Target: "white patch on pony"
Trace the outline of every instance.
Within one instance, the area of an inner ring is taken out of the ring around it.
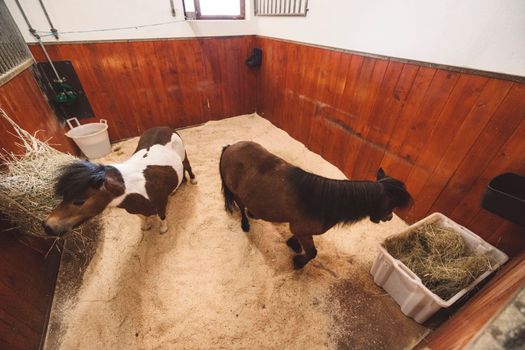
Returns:
[[[139,194],[149,200],[145,187],[146,181],[144,174],[146,167],[150,165],[170,166],[176,171],[178,178],[177,186],[174,190],[181,184],[184,174],[182,162],[185,156],[185,151],[182,140],[177,134],[173,133],[170,142],[164,145],[157,144],[147,149],[143,149],[134,154],[130,159],[122,163],[114,164],[110,164],[120,172],[124,180],[125,190],[124,194],[114,199],[109,205],[111,207],[118,206],[128,194],[135,193]]]

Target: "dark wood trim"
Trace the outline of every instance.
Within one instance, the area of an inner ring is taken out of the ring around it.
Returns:
[[[286,39],[278,38],[267,36],[256,35],[256,38],[264,38],[282,42],[302,45],[312,47],[331,50],[346,53],[372,58],[421,66],[431,68],[482,76],[492,78],[512,81],[520,83],[525,83],[525,76],[521,76],[482,70],[464,67],[454,66],[423,61],[402,58],[377,54],[354,50],[344,49],[325,45],[321,45]]]
[[[55,41],[51,42],[44,42],[44,46],[56,46],[69,45],[88,44],[92,44],[119,43],[124,43],[147,42],[172,41],[199,40],[223,40],[239,38],[248,38],[252,37],[255,38],[256,36],[252,34],[247,35],[232,35],[210,36],[186,37],[157,38],[124,39],[98,40],[85,40],[75,41],[59,42]],[[39,44],[36,42],[30,42],[26,44],[30,47],[39,47]]]

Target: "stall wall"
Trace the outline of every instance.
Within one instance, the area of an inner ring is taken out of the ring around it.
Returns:
[[[508,171],[525,174],[525,84],[521,83],[391,60],[375,58],[269,38],[257,38],[257,45],[263,49],[265,61],[259,72],[257,112],[277,125],[337,166],[351,179],[374,179],[378,167],[383,167],[387,174],[405,181],[415,200],[414,206],[400,213],[403,218],[412,223],[435,211],[441,212],[469,228],[493,244],[514,255],[525,248],[524,230],[480,208],[480,199],[487,184],[493,176]]]
[[[251,1],[246,1],[246,8],[247,20],[221,20],[185,21],[182,0],[173,0],[177,16],[171,16],[170,0],[155,1],[133,0],[92,0],[88,1],[80,0],[70,0],[66,1],[45,1],[45,6],[55,28],[61,33],[59,42],[142,39],[177,38],[218,36],[247,35],[254,34],[251,19]],[[31,0],[19,0],[33,28],[37,29],[45,42],[58,42],[50,33],[50,27],[38,2]],[[29,33],[28,28],[14,0],[5,0],[9,9],[25,38],[27,42],[36,42],[35,38]]]
[[[27,69],[0,87],[0,107],[4,110],[6,114],[25,130],[35,135],[42,140],[47,140],[57,148],[65,152],[76,153],[76,148],[73,143],[64,135],[64,131],[49,105],[47,100],[41,91],[30,69]],[[24,150],[16,145],[19,140],[13,135],[15,131],[7,121],[0,117],[0,127],[2,131],[0,139],[0,149],[18,154],[23,154]]]
[[[254,30],[257,35],[296,41],[394,57],[516,75],[525,76],[525,2],[521,0],[496,1],[490,0],[433,0],[429,1],[411,0],[394,1],[388,0],[334,0],[328,1],[310,0],[308,4],[310,9],[306,18],[254,17]]]
[[[0,212],[0,349],[16,350],[35,349],[41,348],[42,342],[46,329],[49,308],[53,297],[53,293],[60,260],[60,255],[57,249],[50,250],[50,242],[37,242],[23,236],[19,231],[13,230]]]
[[[60,255],[56,249],[51,250],[49,241],[31,239],[14,230],[0,212],[0,349],[39,349],[45,329],[49,307],[51,302],[60,259]],[[76,149],[63,133],[62,129],[33,77],[31,69],[27,69],[0,87],[0,107],[20,126],[42,140],[47,140],[57,148],[67,152],[76,153]],[[0,148],[3,152],[12,152],[16,154],[23,154],[25,150],[15,145],[21,141],[12,135],[16,132],[9,123],[0,117]]]
[[[148,128],[160,125],[168,125],[174,127],[183,127],[232,116],[255,112],[256,82],[256,72],[244,64],[252,49],[254,36],[235,37],[203,38],[146,41],[75,43],[48,46],[48,52],[53,60],[69,60],[73,64],[96,116],[108,120],[110,136],[111,140],[119,140],[139,135]],[[31,51],[38,61],[46,59],[38,45],[31,45]]]
[[[496,1],[490,0],[433,0],[429,1],[407,0],[400,1],[380,0],[334,0],[328,1],[312,0],[308,2],[310,10],[306,17],[253,17],[253,0],[246,0],[246,20],[220,21],[184,21],[182,0],[174,0],[177,17],[172,17],[170,1],[116,0],[111,1],[97,0],[70,0],[66,1],[45,1],[46,8],[54,25],[62,33],[58,42],[222,36],[252,34],[375,54],[516,75],[525,76],[525,46],[523,38],[525,31],[525,2],[521,0]],[[40,31],[45,42],[57,42],[49,33],[50,27],[38,2],[30,0],[19,0],[33,27]],[[5,0],[26,40],[31,43],[36,40],[28,33],[28,28],[14,0]]]

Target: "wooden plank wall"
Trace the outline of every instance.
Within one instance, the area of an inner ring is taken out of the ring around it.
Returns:
[[[81,43],[46,45],[52,60],[71,60],[97,117],[108,120],[110,137],[113,141],[136,136],[149,127],[163,125],[178,127],[193,125],[212,120],[254,112],[256,97],[256,71],[252,70],[243,63],[252,50],[254,36],[202,38],[148,41]],[[31,46],[31,50],[37,61],[43,61],[45,58],[39,46]]]
[[[0,216],[0,349],[24,350],[41,348],[43,338],[46,330],[47,320],[56,280],[61,255],[54,249],[46,256],[49,249],[49,243],[42,241],[30,240],[26,238],[23,245],[18,231],[3,231],[9,226]]]
[[[513,256],[525,248],[525,233],[523,228],[512,224],[480,208],[480,199],[487,183],[494,176],[507,171],[525,174],[525,84],[383,59],[362,56],[345,52],[263,37],[256,37],[257,46],[262,48],[264,59],[258,80],[257,112],[343,170],[350,179],[373,179],[378,168],[383,167],[388,174],[405,181],[415,200],[415,206],[398,214],[411,223],[435,211],[442,212]]]
[[[10,226],[0,214],[0,349],[36,349],[40,347],[46,324],[61,255],[55,250],[45,257],[50,245],[43,241],[25,239],[21,241],[18,231],[3,231]],[[0,107],[18,124],[26,130],[37,135],[41,140],[48,140],[62,151],[76,153],[76,146],[64,135],[64,131],[39,88],[29,68],[0,87]],[[14,131],[9,123],[0,118],[1,135],[0,140],[0,149],[18,154],[24,153],[22,149],[16,146],[17,139],[12,135]]]
[[[35,135],[43,140],[47,140],[51,138],[50,143],[54,144],[56,148],[66,152],[75,153],[77,152],[76,146],[64,135],[64,130],[56,118],[45,97],[39,88],[33,75],[31,69],[27,69],[15,77],[5,84],[0,87],[0,106],[8,115],[12,119],[24,129],[32,133],[39,132]],[[0,127],[2,131],[0,139],[0,150],[4,150],[17,153],[22,153],[21,149],[15,145],[17,138],[12,135],[14,131],[9,123],[0,117]]]

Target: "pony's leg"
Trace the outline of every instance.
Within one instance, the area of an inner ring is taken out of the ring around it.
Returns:
[[[241,217],[241,227],[244,232],[249,232],[250,228],[250,226],[247,215],[246,214],[246,208],[243,203],[239,200],[238,199],[234,199],[234,200],[239,208],[240,209]]]
[[[168,226],[166,218],[166,210],[167,200],[163,208],[159,209],[159,211],[158,215],[160,219],[160,229],[159,227],[160,234],[163,234],[167,232],[168,230]]]
[[[286,241],[287,246],[291,248],[294,252],[299,253],[301,253],[302,249],[301,245],[299,242],[298,238],[294,235],[291,235],[293,236]]]
[[[152,225],[152,217],[150,216],[146,216],[138,214],[141,219],[141,230],[146,231],[151,229]]]
[[[308,235],[309,236],[298,236],[299,243],[301,244],[306,254],[297,255],[293,258],[294,268],[299,269],[305,266],[308,262],[316,257],[317,253],[312,236]]]
[[[184,171],[187,171],[190,177],[190,182],[193,184],[197,184],[198,182],[193,172],[186,153],[185,154],[185,158],[183,162],[183,167]]]
[[[166,218],[164,217],[165,218],[161,218],[160,227],[159,232],[160,230],[160,234],[163,234],[167,232],[168,230],[168,226]]]

